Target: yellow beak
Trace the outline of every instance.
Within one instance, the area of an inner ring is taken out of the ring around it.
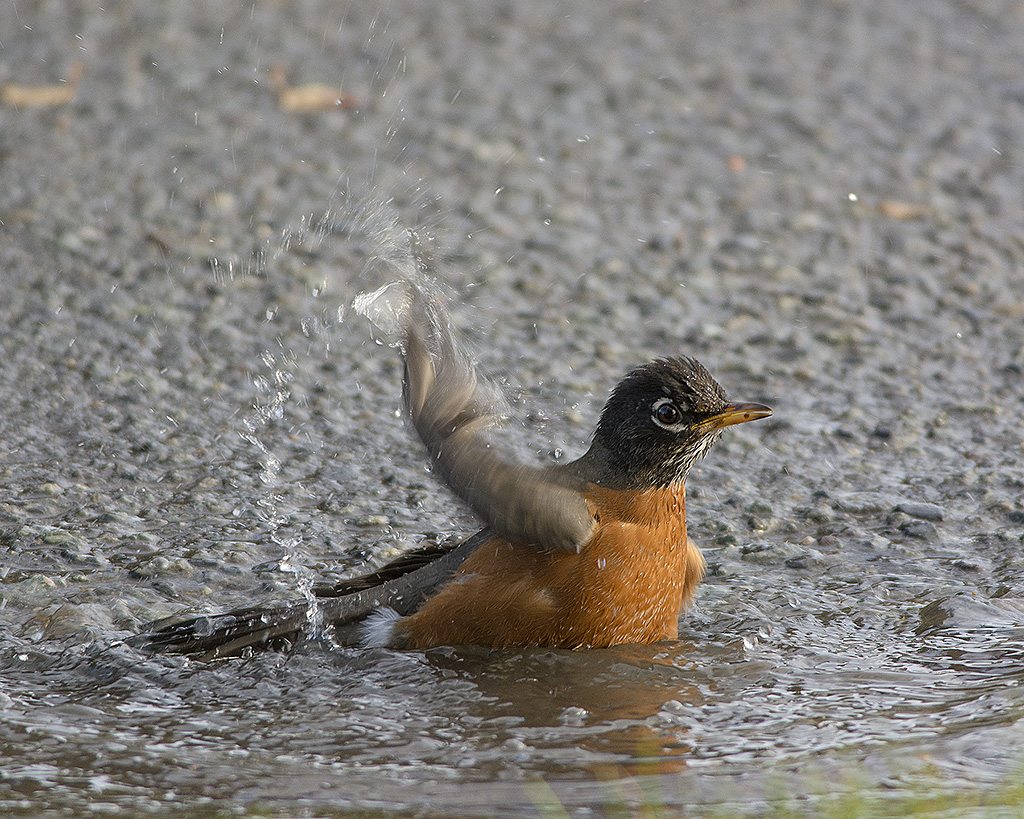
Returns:
[[[697,426],[703,430],[709,432],[729,426],[768,417],[773,414],[771,409],[764,405],[756,403],[729,403],[723,411],[700,422]]]

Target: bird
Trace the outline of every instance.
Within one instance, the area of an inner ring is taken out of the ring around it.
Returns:
[[[307,599],[293,603],[242,608],[221,614],[158,622],[128,642],[145,650],[188,654],[206,660],[287,645],[313,633],[339,644],[411,650],[466,644],[500,649],[534,647],[585,649],[628,643],[650,643],[677,638],[679,616],[691,602],[705,571],[703,555],[687,534],[685,486],[689,471],[729,426],[769,417],[773,410],[760,403],[734,403],[703,365],[687,355],[657,358],[630,370],[609,393],[587,452],[570,463],[540,466],[523,463],[494,444],[490,431],[502,420],[490,385],[478,378],[472,361],[455,342],[445,317],[414,295],[404,299],[396,321],[404,363],[403,402],[406,416],[425,447],[436,475],[484,521],[484,528],[460,543],[415,549],[372,573],[339,584],[314,586]]]

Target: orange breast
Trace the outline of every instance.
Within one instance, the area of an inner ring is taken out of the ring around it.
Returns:
[[[406,634],[411,648],[450,644],[475,644],[499,647],[524,646],[601,647],[619,643],[647,643],[676,636],[679,610],[689,602],[703,574],[703,558],[686,535],[684,490],[681,486],[638,493],[616,492],[591,485],[586,495],[598,524],[594,533],[580,553],[547,552],[495,536],[470,556],[450,582],[414,614],[396,624]]]

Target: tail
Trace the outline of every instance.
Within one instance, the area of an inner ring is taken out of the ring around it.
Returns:
[[[402,557],[375,573],[337,587],[319,587],[314,590],[317,599],[276,606],[242,608],[222,614],[201,616],[178,622],[157,621],[145,632],[127,639],[128,644],[146,651],[192,655],[204,661],[237,655],[248,649],[280,648],[293,644],[307,636],[329,636],[341,645],[360,645],[359,624],[373,612],[387,606],[403,616],[413,613],[423,601],[449,580],[464,560],[491,537],[490,530],[483,530],[452,548],[434,547]]]
[[[175,622],[163,620],[150,624],[150,631],[133,636],[126,641],[129,645],[153,652],[189,654],[201,660],[207,660],[236,655],[249,648],[284,648],[302,635],[313,620],[315,603],[301,603],[272,607],[252,607]]]

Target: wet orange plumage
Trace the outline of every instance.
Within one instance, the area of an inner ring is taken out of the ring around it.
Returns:
[[[579,552],[547,551],[494,536],[467,559],[450,582],[418,611],[396,624],[410,648],[449,644],[475,644],[495,647],[552,646],[565,648],[602,647],[620,643],[648,643],[677,637],[679,611],[690,602],[704,571],[703,557],[686,535],[684,486],[680,484],[646,491],[611,491],[591,484],[584,492],[598,526]]]

